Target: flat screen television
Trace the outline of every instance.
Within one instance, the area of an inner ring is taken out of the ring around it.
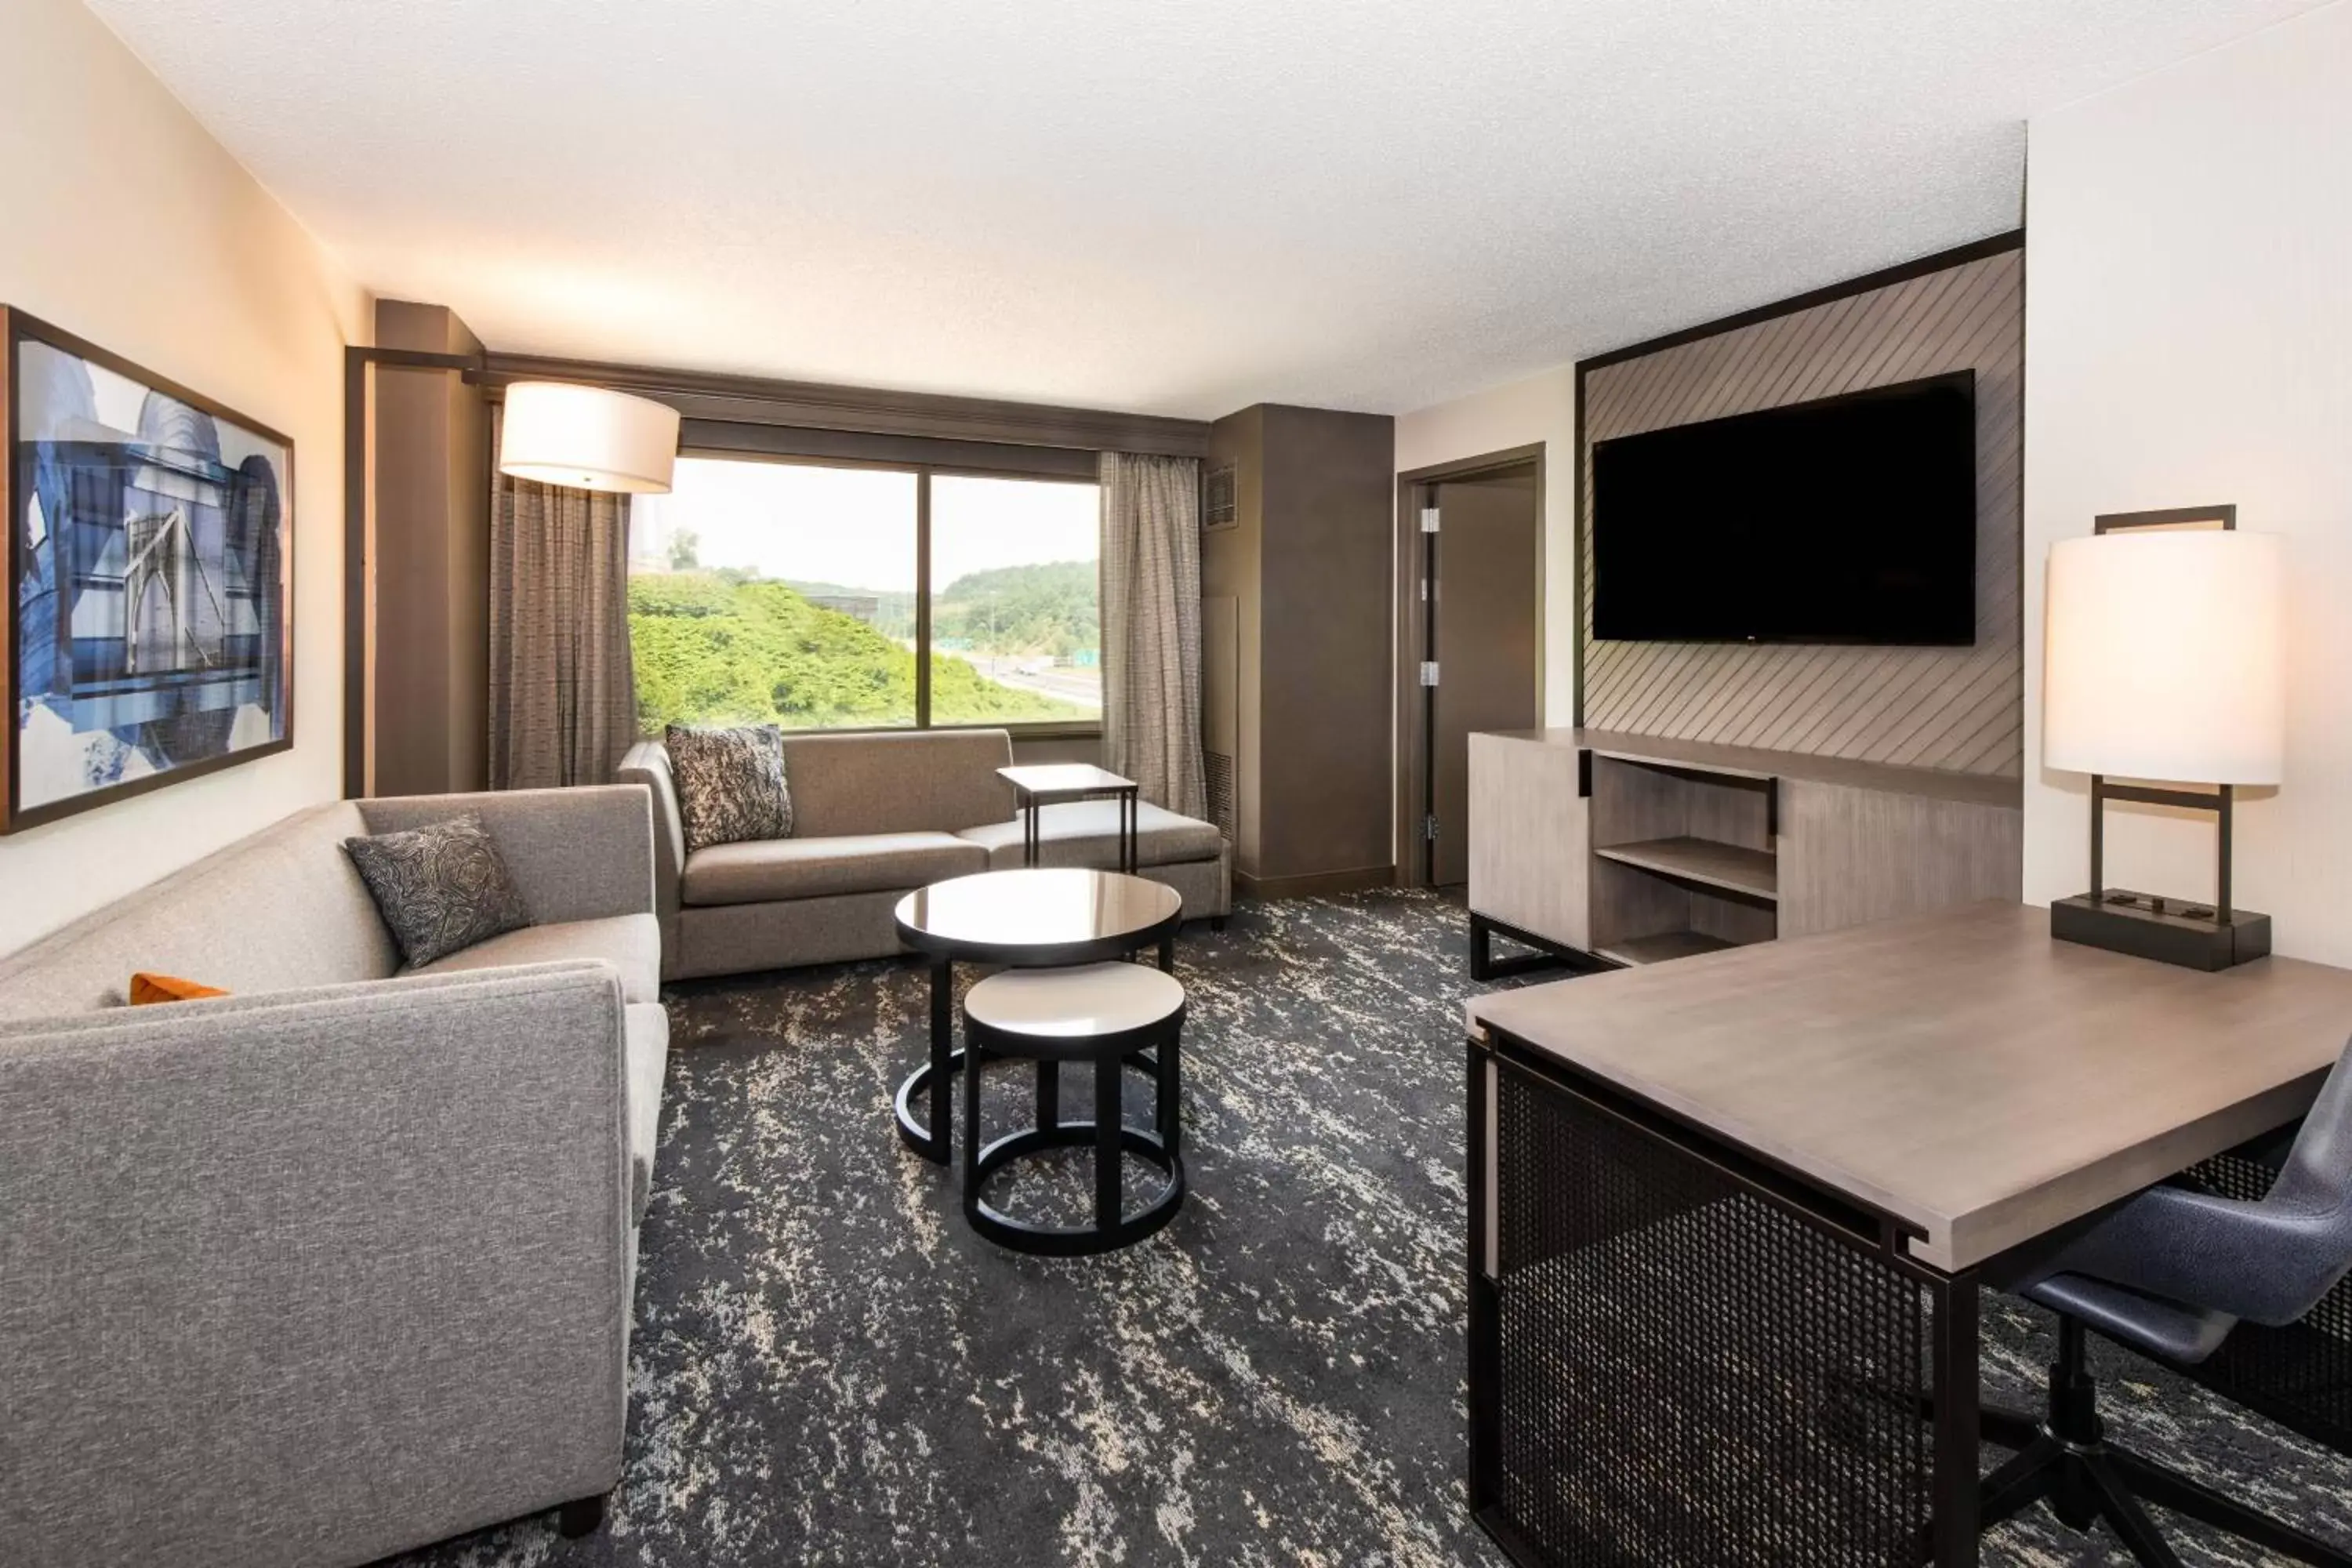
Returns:
[[[1974,372],[1960,372],[1798,405],[1600,441],[1592,447],[1593,636],[1607,640],[1966,646],[1974,643],[1976,532]]]

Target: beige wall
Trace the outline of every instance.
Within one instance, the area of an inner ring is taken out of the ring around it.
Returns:
[[[0,58],[9,65],[0,115],[0,299],[289,433],[296,443],[296,746],[292,751],[0,840],[0,952],[302,806],[340,794],[341,347],[364,322],[364,298],[292,219],[77,0],[7,0],[0,5]]]
[[[1528,378],[1397,416],[1395,465],[1400,473],[1488,453],[1541,443],[1546,447],[1544,680],[1545,723],[1562,726],[1573,722],[1575,701],[1571,604],[1574,592],[1574,456],[1576,449],[1575,371],[1565,364]]]
[[[2095,512],[2233,501],[2242,528],[2284,534],[2291,568],[2286,782],[2272,797],[2252,799],[2239,817],[2237,901],[2273,915],[2277,952],[2352,964],[2352,3],[2339,3],[2032,121],[2030,134],[2025,516],[2026,626],[2025,894],[2042,903],[2087,885],[2087,779],[2042,768],[2039,727],[2044,560],[2053,540],[2088,533]],[[2108,879],[2122,886],[2202,898],[2211,894],[2211,818],[2171,821],[2142,807],[2109,810]]]

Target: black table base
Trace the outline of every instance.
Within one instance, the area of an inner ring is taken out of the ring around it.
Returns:
[[[1911,1258],[1906,1223],[1814,1185],[1594,1077],[1575,1071],[1492,1027],[1471,1042],[1467,1089],[1469,1507],[1508,1558],[1519,1565],[1770,1563],[1780,1568],[1881,1563],[1970,1568],[1979,1562],[1978,1274],[1942,1272]]]
[[[930,1131],[931,1126],[951,1127],[951,1113],[943,1113],[923,1103],[942,1097],[952,1100],[955,1084],[967,1068],[967,1050],[961,1047],[951,1049],[939,1068],[928,1061],[903,1079],[895,1097],[895,1113],[899,1137],[906,1145],[934,1163],[950,1163],[953,1155],[946,1139],[935,1139]],[[1126,1068],[1156,1079],[1157,1069],[1149,1058],[1129,1058]]]
[[[1145,1239],[1165,1226],[1181,1207],[1188,1182],[1181,1156],[1169,1151],[1158,1136],[1136,1128],[1117,1127],[1118,1147],[1106,1155],[1097,1121],[1063,1123],[1015,1132],[988,1145],[966,1174],[965,1217],[976,1233],[1009,1249],[1042,1256],[1082,1256],[1119,1249]],[[977,1187],[1015,1160],[1059,1149],[1095,1146],[1097,1172],[1118,1173],[1120,1152],[1143,1157],[1168,1175],[1167,1186],[1152,1203],[1134,1215],[1123,1215],[1115,1187],[1106,1220],[1102,1193],[1097,1192],[1096,1222],[1085,1226],[1049,1226],[1017,1218],[994,1208],[978,1195]]]
[[[1114,1250],[1142,1241],[1166,1226],[1182,1205],[1188,1181],[1181,1155],[1181,1031],[1185,1011],[1181,1005],[1167,1019],[1135,1031],[1087,1039],[1036,1038],[1011,1035],[965,1018],[967,1046],[963,1089],[966,1139],[962,1180],[964,1214],[976,1233],[1009,1249],[1044,1256],[1081,1256]],[[983,1201],[986,1180],[1015,1161],[1064,1149],[1092,1147],[1095,1184],[1092,1222],[1077,1226],[1045,1226],[1009,1215]],[[980,1089],[985,1065],[991,1060],[1029,1060],[1035,1068],[1034,1125],[983,1145],[981,1142]],[[1093,1121],[1073,1122],[1061,1121],[1059,1071],[1064,1061],[1091,1061],[1095,1073]],[[1122,1124],[1123,1071],[1131,1067],[1150,1073],[1156,1084],[1155,1132]],[[1123,1165],[1127,1153],[1143,1158],[1168,1177],[1160,1194],[1134,1215],[1125,1212]]]
[[[1015,784],[1016,809],[1024,821],[1023,867],[1038,868],[1043,860],[1042,812],[1045,805],[1104,798],[1115,799],[1118,808],[1118,822],[1115,833],[1116,870],[1133,875],[1139,870],[1139,787],[1130,782],[1116,787],[1038,791]]]
[[[954,1046],[953,957],[934,952],[929,957],[929,1057],[903,1080],[895,1098],[896,1121],[901,1142],[927,1160],[942,1165],[951,1162],[952,1095],[955,1077],[964,1069],[965,1051]],[[1043,949],[1019,954],[993,954],[995,963],[1018,956],[1017,967],[1062,967],[1121,956],[1156,942],[1159,968],[1173,973],[1175,921],[1171,920],[1163,930],[1142,933],[1144,939],[1118,951],[1099,944],[1076,955],[1068,949]]]

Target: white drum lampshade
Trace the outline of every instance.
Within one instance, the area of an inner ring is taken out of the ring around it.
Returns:
[[[593,386],[560,383],[521,382],[506,388],[499,460],[501,474],[553,485],[610,492],[662,494],[671,489],[680,424],[678,411],[657,402]]]
[[[2054,543],[2048,557],[2043,708],[2043,762],[2056,769],[2133,779],[2216,784],[2274,784],[2282,782],[2284,717],[2284,564],[2278,536],[2230,530],[2115,531]]]

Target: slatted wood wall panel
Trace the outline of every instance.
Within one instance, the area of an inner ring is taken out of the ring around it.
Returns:
[[[2006,776],[2021,773],[2021,531],[2023,255],[2011,251],[1589,372],[1585,379],[1583,625],[1591,626],[1591,442],[1974,367],[1977,372],[1979,542],[1977,643],[1969,649],[1602,642],[1587,637],[1583,659],[1583,722],[1597,728]]]

